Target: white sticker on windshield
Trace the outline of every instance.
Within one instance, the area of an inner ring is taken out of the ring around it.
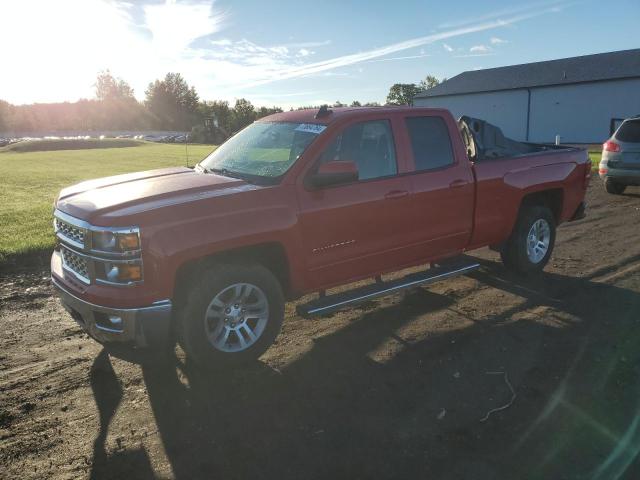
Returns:
[[[310,133],[319,134],[326,129],[326,125],[316,124],[300,124],[296,129],[295,127],[295,131],[298,131]]]

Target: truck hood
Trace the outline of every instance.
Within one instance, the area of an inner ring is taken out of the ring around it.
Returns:
[[[109,226],[118,224],[121,219],[144,211],[194,200],[207,196],[231,194],[240,190],[258,188],[241,180],[212,174],[204,174],[185,167],[175,167],[114,176],[83,182],[66,188],[61,191],[56,203],[56,208],[70,215],[96,225]]]

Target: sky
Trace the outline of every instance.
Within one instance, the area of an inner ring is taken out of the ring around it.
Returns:
[[[99,71],[107,69],[130,84],[141,101],[148,83],[170,72],[179,72],[204,100],[247,98],[257,106],[276,105],[285,108],[356,100],[384,102],[390,86],[395,83],[417,83],[427,75],[450,78],[464,71],[640,47],[640,0],[553,0],[535,1],[455,0],[390,1],[198,0],[125,1],[111,0],[1,0],[0,52],[0,98],[15,104],[68,101],[94,97],[94,82]]]

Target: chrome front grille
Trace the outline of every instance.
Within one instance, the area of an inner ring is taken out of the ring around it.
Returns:
[[[90,278],[87,259],[81,256],[64,246],[60,247],[64,267],[76,274],[78,278],[86,283],[90,283]]]
[[[86,230],[66,222],[58,218],[55,219],[57,233],[65,239],[80,246],[84,249],[85,243]]]
[[[55,209],[54,214],[54,228],[58,243],[59,255],[64,271],[63,277],[72,277],[88,285],[95,284],[126,286],[142,283],[142,254],[141,249],[126,251],[103,251],[97,248],[93,249],[96,236],[109,232],[117,234],[129,234],[134,233],[138,235],[138,247],[140,236],[139,227],[99,227]],[[139,266],[138,277],[128,280],[129,277],[119,278],[121,264],[131,264]]]

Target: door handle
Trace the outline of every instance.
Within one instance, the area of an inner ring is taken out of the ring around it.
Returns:
[[[393,200],[394,199],[399,199],[408,196],[409,192],[404,190],[394,190],[385,194],[384,198]]]
[[[462,179],[459,179],[452,181],[449,185],[450,188],[460,188],[466,186],[468,182]]]

